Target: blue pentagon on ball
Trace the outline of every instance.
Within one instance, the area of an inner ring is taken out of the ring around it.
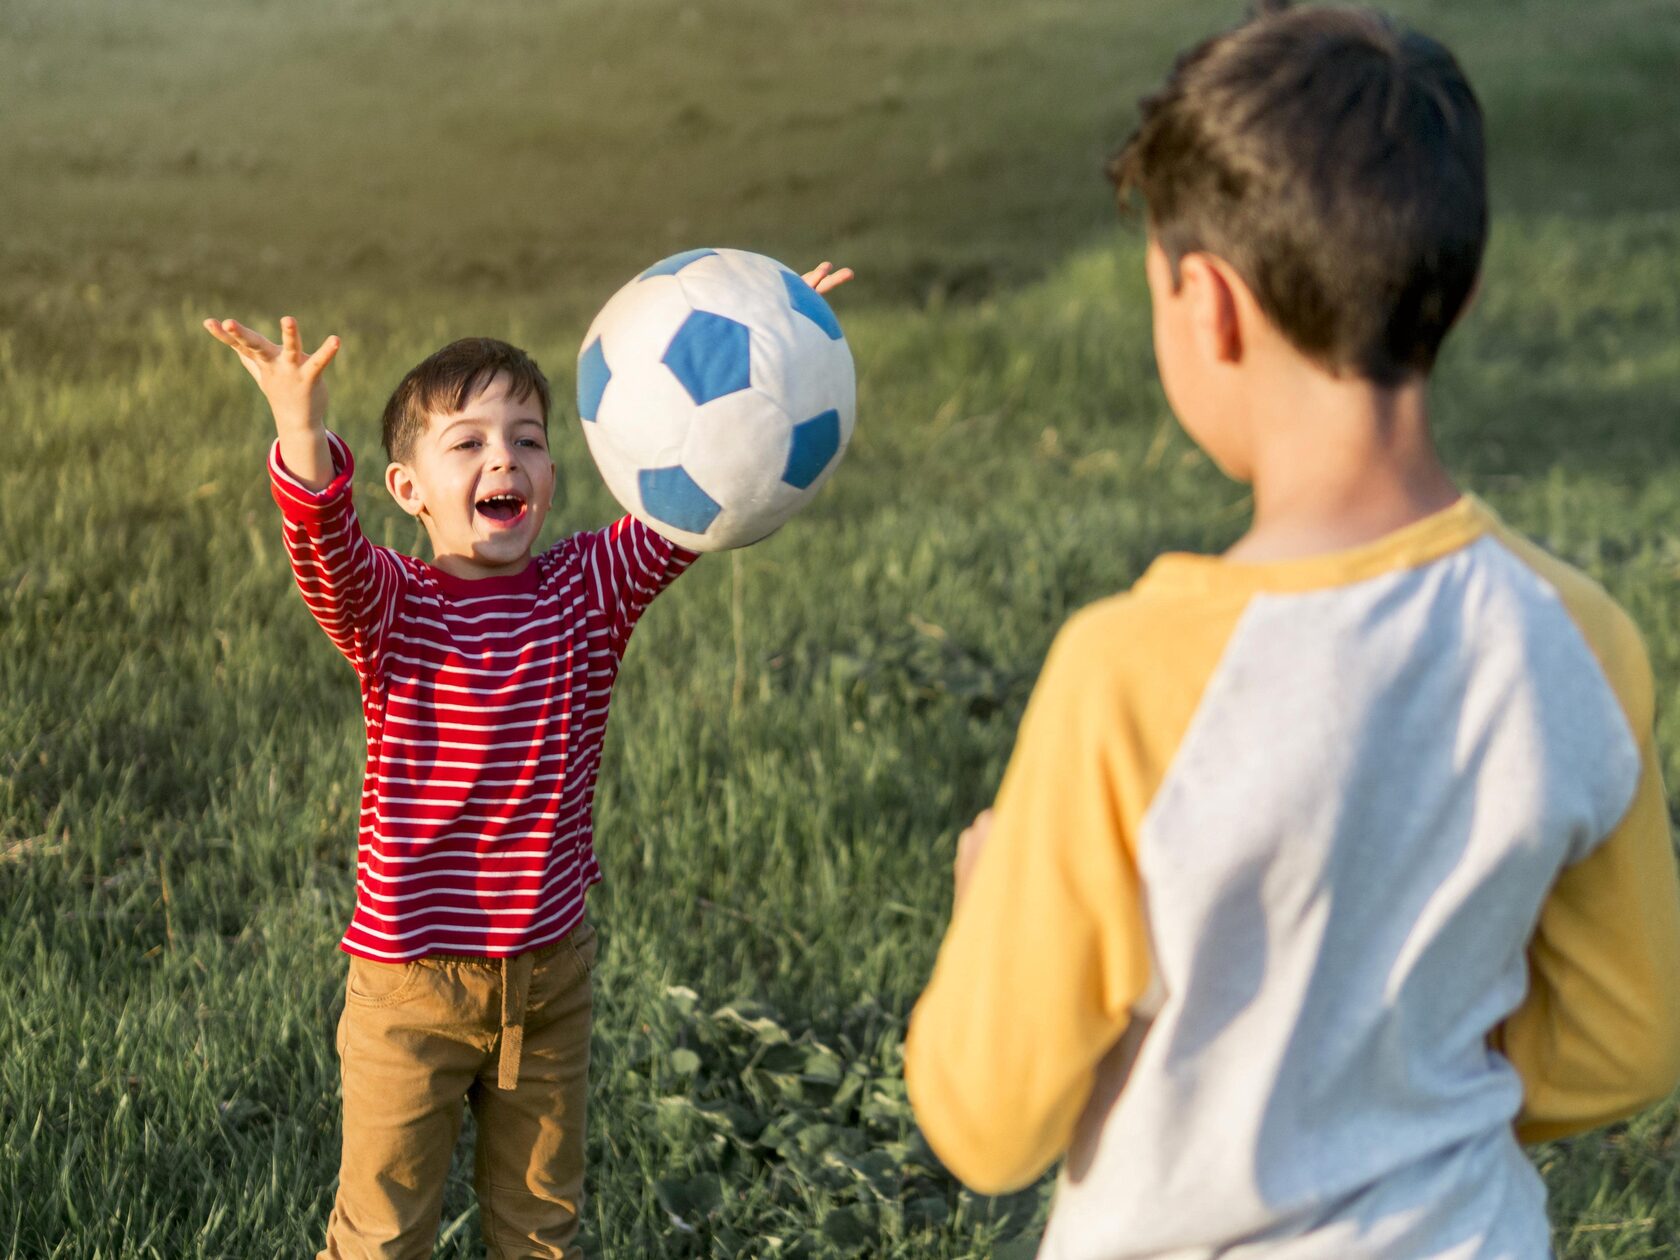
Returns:
[[[674,528],[695,534],[704,534],[721,510],[721,505],[711,498],[680,465],[639,470],[638,485],[644,509],[648,514]]]
[[[791,445],[783,480],[798,489],[810,488],[833,458],[840,446],[840,418],[837,410],[831,409],[793,426]]]
[[[580,357],[578,369],[578,402],[580,417],[585,421],[595,421],[603,394],[612,374],[606,362],[600,336],[596,337]]]
[[[792,308],[815,323],[831,340],[839,340],[843,335],[839,323],[824,298],[800,277],[789,271],[783,271],[782,277]]]
[[[696,310],[685,319],[673,337],[662,359],[698,406],[750,386],[750,333],[747,326],[727,317],[707,311]]]

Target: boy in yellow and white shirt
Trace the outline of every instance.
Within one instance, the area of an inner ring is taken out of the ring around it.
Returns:
[[[988,1193],[1024,1185],[1066,1156],[1041,1255],[1061,1260],[1196,1258],[1540,1260],[1550,1254],[1543,1185],[1519,1146],[1620,1119],[1667,1095],[1680,1077],[1680,893],[1652,729],[1653,681],[1637,629],[1599,586],[1521,539],[1453,483],[1435,455],[1427,420],[1427,378],[1440,342],[1472,293],[1487,231],[1481,112],[1446,49],[1367,10],[1273,10],[1185,55],[1113,164],[1118,186],[1146,201],[1157,358],[1167,399],[1191,436],[1229,474],[1254,486],[1254,526],[1225,556],[1165,555],[1129,592],[1083,610],[1058,635],[1028,708],[996,804],[960,841],[954,916],[905,1048],[909,1093],[929,1143],[959,1178]]]

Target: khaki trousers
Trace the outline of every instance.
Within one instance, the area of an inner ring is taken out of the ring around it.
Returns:
[[[319,1260],[421,1260],[432,1255],[440,1220],[446,1177],[467,1102],[477,1122],[474,1180],[485,1244],[491,1260],[573,1260],[583,1193],[586,1106],[595,933],[586,920],[557,944],[506,960],[433,955],[410,963],[384,964],[352,956],[337,1038],[343,1098],[343,1142],[339,1186]]]

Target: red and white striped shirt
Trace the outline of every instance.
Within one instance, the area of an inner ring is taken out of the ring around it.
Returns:
[[[350,502],[354,463],[345,442],[328,434],[337,476],[321,492],[310,492],[283,466],[276,441],[268,466],[294,574],[308,608],[359,675],[368,746],[359,825],[356,906],[341,948],[380,961],[410,960],[435,952],[500,958],[561,939],[583,916],[586,889],[602,877],[592,847],[592,806],[611,692],[631,630],[650,601],[697,557],[630,518],[569,537],[540,554],[518,575],[465,580],[367,540]]]

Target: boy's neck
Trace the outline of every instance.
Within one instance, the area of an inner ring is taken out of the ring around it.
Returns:
[[[533,560],[529,551],[516,559],[500,565],[488,565],[471,557],[457,554],[439,553],[434,542],[431,564],[435,568],[455,578],[469,581],[489,578],[515,576],[524,571]]]
[[[1420,377],[1394,389],[1383,389],[1365,380],[1331,377],[1314,369],[1292,374],[1286,390],[1256,390],[1254,397],[1269,400],[1253,418],[1252,484],[1255,514],[1249,531],[1225,554],[1227,559],[1251,564],[1301,558],[1358,547],[1451,506],[1461,495],[1436,453],[1428,425],[1427,380]]]

